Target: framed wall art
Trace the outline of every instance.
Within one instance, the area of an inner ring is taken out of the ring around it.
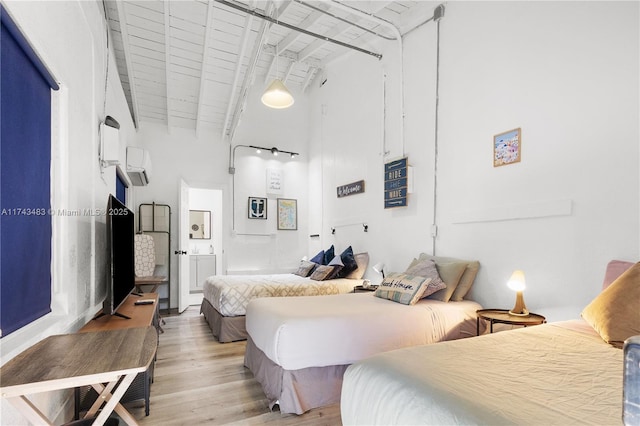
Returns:
[[[267,219],[267,198],[255,197],[248,197],[248,219]]]
[[[297,200],[293,199],[289,199],[277,198],[277,209],[278,217],[277,230],[297,230]]]
[[[493,140],[494,166],[495,167],[516,163],[521,161],[521,149],[522,141],[521,128],[517,128],[495,135]]]

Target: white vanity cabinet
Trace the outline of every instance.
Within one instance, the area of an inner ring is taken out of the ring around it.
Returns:
[[[202,292],[204,282],[208,276],[216,275],[216,255],[190,255],[190,292]]]

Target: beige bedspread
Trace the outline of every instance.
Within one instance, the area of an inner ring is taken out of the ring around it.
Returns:
[[[574,424],[621,425],[623,352],[606,344],[582,319],[497,333],[476,338],[445,342],[384,353],[354,364],[345,373],[342,391],[341,409],[343,424],[494,424],[567,425]]]

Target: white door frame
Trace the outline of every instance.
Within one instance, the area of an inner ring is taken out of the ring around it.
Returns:
[[[178,218],[179,218],[178,235],[178,272],[179,276],[178,285],[178,312],[181,313],[189,306],[189,285],[190,279],[189,246],[189,186],[181,177],[180,182],[179,207]]]

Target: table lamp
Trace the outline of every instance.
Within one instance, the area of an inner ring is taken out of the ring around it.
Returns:
[[[513,309],[509,311],[509,314],[519,316],[528,316],[529,312],[526,307],[524,302],[523,295],[523,291],[525,288],[525,278],[523,270],[515,270],[511,276],[507,284],[507,285],[511,290],[516,291],[516,300],[515,305]]]
[[[377,263],[372,267],[375,272],[381,274],[384,280],[385,277],[384,272],[384,266],[386,266],[382,263]]]

